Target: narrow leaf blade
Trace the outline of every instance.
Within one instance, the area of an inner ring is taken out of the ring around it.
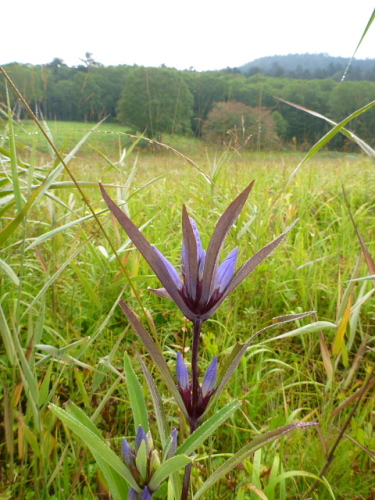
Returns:
[[[255,439],[245,446],[229,459],[225,462],[210,476],[196,493],[193,498],[193,500],[197,500],[214,484],[247,458],[251,454],[266,444],[271,442],[280,437],[281,437],[298,428],[303,428],[316,425],[315,423],[308,423],[301,422],[297,423],[293,423],[273,430]]]
[[[189,419],[185,406],[178,390],[171,372],[163,356],[151,336],[138,319],[134,313],[127,305],[124,301],[120,301],[119,304],[121,308],[136,332],[148,352],[157,366],[168,388],[175,398],[176,402],[187,419]]]
[[[135,430],[136,432],[140,425],[142,426],[145,432],[149,432],[149,427],[147,409],[143,394],[141,385],[133,369],[127,352],[124,352],[124,366],[129,396],[132,410],[132,414],[134,421]]]

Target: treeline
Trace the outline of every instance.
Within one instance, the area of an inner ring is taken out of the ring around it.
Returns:
[[[218,124],[218,108],[223,115],[227,109],[231,111],[220,122],[224,132],[241,128],[238,116],[235,123],[230,121],[236,108],[247,115],[249,121],[253,115],[255,122],[250,130],[261,129],[263,120],[271,134],[277,133],[281,145],[291,142],[307,146],[318,140],[330,128],[326,122],[281,102],[278,98],[292,102],[324,115],[337,122],[374,99],[375,83],[366,81],[353,81],[337,82],[332,79],[308,80],[298,80],[284,77],[274,78],[259,74],[248,77],[236,72],[218,71],[199,72],[166,68],[150,68],[126,65],[105,67],[90,60],[80,67],[69,67],[57,58],[49,64],[36,66],[14,63],[3,66],[30,105],[49,120],[86,121],[96,122],[104,118],[122,123],[130,129],[139,132],[145,132],[150,137],[159,137],[164,133],[212,136],[212,129],[206,124],[213,116]],[[375,110],[371,109],[350,123],[349,128],[364,140],[374,144],[375,130]],[[25,119],[27,115],[13,93],[10,103],[17,117]],[[5,106],[6,101],[5,80],[0,82],[0,105]],[[348,145],[344,137],[336,137],[333,147],[340,148]],[[236,102],[245,105],[255,111],[234,106]],[[222,103],[232,103],[225,107]]]

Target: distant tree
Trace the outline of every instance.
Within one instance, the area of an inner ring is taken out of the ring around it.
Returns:
[[[27,64],[12,63],[4,66],[4,68],[18,89],[22,94],[28,104],[34,108],[43,99],[43,85],[41,71],[41,67]],[[5,83],[4,79],[0,79],[0,101],[6,102]],[[11,107],[14,107],[18,99],[15,93],[11,90],[9,91]],[[25,118],[27,115],[22,106],[18,106],[18,118]]]
[[[203,127],[203,137],[207,141],[233,147],[237,149],[244,147],[254,149],[268,149],[279,145],[280,141],[276,132],[276,124],[271,115],[270,111],[263,107],[253,108],[240,102],[229,101],[216,103],[214,107],[208,115]]]
[[[92,57],[93,55],[93,53],[87,52],[85,54],[85,59],[79,59],[85,64],[86,68],[90,69],[94,67],[101,67],[103,66],[102,63],[95,61],[96,60]]]
[[[177,70],[164,68],[151,68],[139,67],[134,69],[129,73],[119,105],[120,110],[119,118],[122,123],[133,126],[136,131],[145,132],[150,137],[157,137],[163,133],[177,134],[185,132],[191,132],[190,123],[190,118],[192,114],[193,98],[189,89],[181,75]]]
[[[274,111],[271,115],[275,123],[276,127],[276,131],[278,136],[284,139],[288,139],[288,125],[287,121],[283,118],[282,114],[278,111]]]
[[[224,72],[214,71],[200,72],[184,71],[182,75],[189,89],[191,94],[194,98],[193,105],[193,113],[191,119],[191,128],[196,136],[201,136],[203,123],[207,117],[215,102],[226,101],[228,94],[228,79],[231,75],[222,74]]]
[[[375,92],[375,82],[368,82],[364,81],[358,82],[345,81],[337,84],[330,94],[328,102],[329,106],[329,116],[336,121],[341,121],[358,109],[364,106],[374,100]],[[374,106],[350,122],[347,126],[348,129],[353,131],[362,139],[373,145],[375,144],[375,110]]]
[[[245,75],[248,77],[254,76],[255,75],[259,73],[263,73],[262,69],[258,66],[252,66],[246,71]]]
[[[286,80],[287,84],[276,93],[274,95],[281,98],[327,116],[329,112],[329,107],[328,102],[331,91],[337,85],[334,81],[330,80],[314,80],[310,81],[300,80]],[[327,131],[328,127],[326,122],[303,111],[286,104],[280,104],[280,110],[284,119],[288,124],[288,131],[287,139],[292,140],[294,136],[300,144],[303,143],[310,144],[318,140]]]

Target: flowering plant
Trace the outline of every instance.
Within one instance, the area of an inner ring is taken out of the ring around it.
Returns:
[[[150,372],[140,357],[140,362],[154,405],[160,440],[163,449],[162,456],[154,448],[149,428],[147,407],[143,395],[142,387],[134,372],[127,354],[123,360],[135,426],[138,430],[134,448],[124,438],[122,444],[123,463],[99,438],[99,432],[81,410],[71,404],[64,411],[56,407],[51,408],[64,422],[86,442],[103,471],[115,500],[150,500],[166,478],[169,478],[169,492],[175,500],[187,500],[189,496],[191,473],[195,451],[241,404],[234,400],[207,418],[209,411],[218,398],[255,336],[271,327],[263,328],[242,345],[236,345],[223,364],[222,371],[218,370],[218,356],[214,357],[200,383],[199,354],[200,338],[203,323],[211,317],[226,298],[284,239],[294,224],[283,233],[247,260],[237,269],[238,248],[233,249],[220,264],[220,253],[227,235],[243,207],[253,186],[253,181],[235,199],[220,217],[206,251],[203,247],[196,222],[189,215],[184,205],[182,212],[182,229],[181,276],[174,266],[157,248],[150,244],[130,218],[115,204],[101,184],[101,191],[106,204],[155,273],[164,287],[149,290],[162,298],[172,300],[192,325],[192,345],[191,368],[189,372],[181,353],[176,353],[176,376],[173,375],[165,358],[147,330],[125,301],[118,301],[121,308],[157,367],[167,387],[173,396],[190,429],[190,436],[178,445],[176,429],[170,434],[160,392]],[[210,487],[263,445],[299,427],[305,427],[315,424],[295,422],[270,431],[247,444],[219,467],[194,494],[193,500],[198,500]],[[312,312],[278,317],[272,326],[309,316]],[[178,472],[181,468],[186,469],[182,480]]]

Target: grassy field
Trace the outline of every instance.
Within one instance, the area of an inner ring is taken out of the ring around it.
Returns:
[[[373,365],[374,321],[373,282],[349,280],[370,275],[343,197],[344,186],[356,224],[371,254],[375,256],[375,169],[366,156],[321,151],[305,164],[287,187],[289,177],[304,155],[299,152],[255,153],[217,150],[193,138],[164,137],[165,142],[192,160],[161,148],[134,147],[117,124],[102,124],[70,158],[69,152],[93,126],[89,124],[49,123],[49,130],[88,199],[84,200],[31,122],[15,124],[15,145],[9,140],[5,122],[0,147],[1,242],[0,313],[2,383],[0,393],[0,499],[80,499],[110,498],[100,469],[82,442],[48,410],[49,402],[61,407],[70,399],[97,423],[107,443],[120,455],[121,438],[135,439],[127,386],[122,376],[124,350],[131,355],[137,375],[142,375],[136,352],[140,352],[162,389],[169,428],[180,427],[180,440],[186,432],[177,408],[117,304],[120,294],[150,328],[174,373],[175,351],[185,349],[189,360],[191,345],[190,325],[172,302],[163,301],[148,292],[147,287],[158,287],[158,280],[113,217],[105,209],[97,183],[101,180],[139,228],[177,266],[181,255],[181,208],[184,203],[200,230],[205,247],[217,221],[232,199],[252,180],[256,181],[248,202],[226,240],[223,256],[238,245],[240,264],[299,219],[295,227],[276,251],[228,298],[203,329],[202,373],[216,354],[221,364],[235,342],[243,342],[258,330],[271,324],[276,316],[315,310],[316,315],[266,332],[250,347],[214,410],[236,398],[242,402],[241,408],[200,448],[192,478],[193,491],[230,455],[259,434],[294,421],[316,421],[320,427],[297,431],[258,450],[211,489],[204,498],[225,500],[305,498],[347,419],[352,416],[327,471],[309,498],[319,499],[373,499],[375,494]],[[52,171],[55,177],[42,196],[36,198],[18,227],[11,233],[5,230]],[[137,292],[132,291],[111,246],[88,209],[87,200],[98,215]],[[152,404],[149,405],[151,429],[159,446]],[[351,415],[361,389],[370,377],[370,386]],[[167,498],[166,484],[154,497]],[[293,330],[295,335],[276,338]]]

